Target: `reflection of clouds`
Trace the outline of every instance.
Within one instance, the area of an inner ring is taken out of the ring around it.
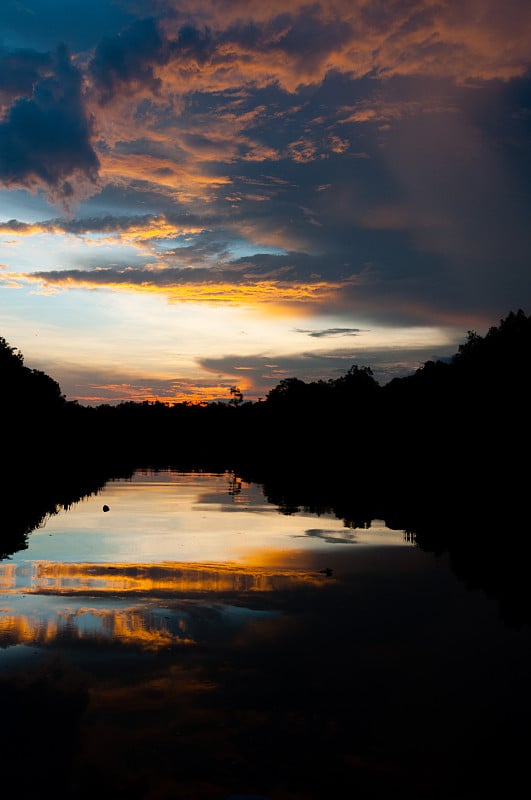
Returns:
[[[341,531],[326,529],[307,529],[301,537],[297,536],[293,538],[302,538],[304,537],[317,538],[330,543],[357,543],[357,534],[353,531]]]
[[[160,651],[171,648],[226,641],[233,637],[244,626],[276,616],[278,612],[230,605],[225,603],[186,599],[174,600],[157,604],[150,597],[146,601],[135,599],[135,605],[123,604],[116,596],[93,598],[91,605],[79,604],[76,597],[71,597],[66,601],[52,597],[48,603],[27,593],[22,602],[14,601],[11,607],[0,608],[0,651],[19,646],[48,648],[67,647],[92,651],[96,648],[126,649],[143,652]]]
[[[270,567],[228,564],[124,564],[60,563],[40,561],[32,565],[0,564],[0,585],[4,594],[4,603],[0,608],[0,650],[16,646],[62,646],[91,647],[98,645],[133,648],[148,651],[228,638],[242,625],[273,613],[246,607],[241,601],[247,596],[288,592],[304,587],[319,588],[323,586],[322,576],[311,571],[275,565]],[[236,598],[237,605],[226,605],[227,597]]]
[[[0,647],[19,645],[43,646],[47,645],[83,643],[93,645],[98,642],[111,641],[116,644],[134,646],[143,649],[156,650],[176,644],[193,644],[194,642],[187,634],[187,628],[185,620],[181,618],[175,630],[170,630],[167,620],[158,618],[141,608],[113,609],[102,609],[83,608],[79,609],[62,609],[44,617],[35,612],[27,615],[13,613],[4,615],[0,614]]]
[[[153,597],[213,593],[270,592],[293,588],[312,581],[312,577],[300,569],[253,567],[230,563],[220,564],[167,563],[161,564],[119,564],[63,563],[41,561],[34,564],[28,574],[27,567],[11,570],[0,564],[0,581],[5,592],[47,595],[133,595],[140,596],[149,595]]]
[[[4,564],[0,564],[0,590],[4,590],[12,588],[16,582],[17,566],[13,563],[8,564],[2,563]]]
[[[276,611],[228,605],[220,602],[182,600],[156,605],[149,600],[145,603],[139,601],[134,605],[121,605],[115,598],[95,599],[92,605],[78,605],[75,598],[59,604],[54,600],[49,604],[36,606],[35,599],[28,595],[20,606],[15,602],[11,608],[0,609],[0,663],[2,650],[19,646],[48,648],[67,647],[93,652],[96,647],[145,652],[161,651],[176,647],[191,647],[201,644],[227,641],[237,634],[242,627],[255,622],[262,622],[278,615]]]
[[[59,628],[57,622],[47,618],[45,619],[36,615],[28,616],[24,616],[9,613],[7,614],[0,614],[0,647],[4,648],[9,646],[21,644],[49,644],[57,639]]]
[[[372,545],[401,546],[411,546],[412,542],[411,537],[401,530],[394,530],[389,528],[381,520],[374,520],[369,523],[358,520],[350,522],[343,530],[315,528],[306,529],[302,534],[296,534],[291,538],[307,538],[319,540],[331,544],[356,544],[368,546]]]

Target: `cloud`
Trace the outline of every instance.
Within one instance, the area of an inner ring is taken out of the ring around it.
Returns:
[[[114,35],[103,38],[98,44],[88,67],[88,72],[97,91],[100,103],[104,105],[110,102],[116,94],[125,91],[129,92],[147,89],[156,96],[160,95],[164,82],[158,72],[171,61],[174,69],[189,70],[192,65],[202,66],[214,51],[209,31],[189,25],[183,25],[174,38],[166,35],[154,17],[137,20],[124,30]]]
[[[301,8],[274,14],[268,20],[237,22],[227,27],[219,38],[220,48],[229,47],[234,56],[255,65],[255,69],[250,69],[250,75],[258,77],[260,72],[271,75],[292,92],[298,85],[320,81],[334,59],[334,55],[341,52],[352,36],[350,21],[340,17],[326,14],[318,4],[309,4]]]
[[[357,336],[360,332],[360,328],[328,328],[330,329],[316,330],[296,329],[297,332],[304,333],[312,337],[316,338],[340,336]]]
[[[98,217],[60,218],[31,223],[23,222],[13,219],[0,223],[0,233],[11,234],[21,236],[29,236],[42,233],[57,234],[70,234],[78,236],[107,234],[112,237],[121,237],[131,240],[143,241],[153,239],[163,239],[172,238],[185,234],[198,233],[204,230],[199,220],[191,214],[151,214],[126,216],[106,215]]]
[[[447,323],[462,318],[456,308],[453,285],[446,286],[444,294],[433,282],[438,273],[444,274],[436,261],[426,259],[425,254],[404,253],[400,258],[392,251],[392,239],[386,242],[386,234],[378,230],[371,234],[379,243],[383,259],[380,264],[366,263],[362,253],[346,258],[343,249],[316,255],[297,252],[281,254],[262,253],[233,259],[233,251],[242,243],[236,238],[231,242],[231,233],[218,227],[210,231],[177,235],[178,246],[159,249],[143,230],[138,234],[132,230],[120,233],[120,241],[143,247],[144,265],[135,264],[134,256],[128,258],[128,263],[110,264],[108,254],[93,255],[82,253],[78,268],[42,270],[20,273],[6,270],[5,279],[41,284],[46,292],[75,288],[104,289],[113,291],[163,295],[169,302],[241,306],[270,315],[289,313],[306,317],[310,312],[322,316],[379,320],[383,325],[394,322],[426,324],[434,320]],[[312,338],[341,334],[336,326],[335,333],[330,329],[307,331]]]
[[[107,268],[36,271],[25,275],[28,279],[41,281],[49,285],[90,285],[169,289],[173,287],[221,285],[256,289],[258,295],[266,284],[277,286],[279,292],[302,291],[304,286],[310,292],[319,288],[337,289],[350,279],[355,282],[357,277],[350,268],[346,273],[340,256],[329,254],[325,257],[296,252],[284,254],[259,253],[235,259],[231,258],[233,247],[239,247],[240,241],[231,242],[231,234],[221,229],[211,232],[203,230],[196,234],[178,230],[167,223],[161,227],[161,233],[169,229],[180,241],[178,246],[162,251],[157,260],[141,269],[125,265]],[[62,229],[77,232],[85,230],[84,221],[63,224]],[[123,224],[128,238],[135,236],[136,226]],[[5,233],[16,233],[18,225],[5,222]],[[141,226],[138,236],[143,241],[149,237]],[[105,229],[104,223],[95,230]],[[28,228],[33,231],[36,227],[32,225]]]
[[[388,350],[375,349],[366,342],[357,349],[321,349],[315,352],[295,352],[290,355],[279,355],[272,352],[247,355],[229,354],[217,357],[195,357],[193,369],[185,368],[180,375],[173,365],[161,371],[159,364],[153,363],[151,372],[145,367],[141,370],[129,369],[123,366],[127,359],[107,367],[97,366],[88,360],[79,362],[61,360],[51,364],[49,355],[32,357],[32,367],[45,371],[60,381],[61,388],[67,399],[90,405],[131,401],[158,400],[162,402],[194,402],[230,399],[230,386],[238,385],[246,400],[262,398],[283,379],[297,376],[306,382],[340,378],[354,365],[371,367],[376,380],[382,385],[393,378],[410,374],[427,361],[451,356],[457,351],[458,343],[434,346],[397,348],[390,360]],[[271,343],[270,347],[273,352],[276,346]]]
[[[235,354],[197,359],[198,366],[214,375],[231,379],[240,386],[245,398],[264,397],[284,379],[296,377],[308,383],[342,377],[354,365],[371,368],[375,380],[383,385],[393,378],[409,375],[429,360],[448,358],[456,353],[460,340],[457,334],[454,342],[449,341],[435,345],[412,345],[396,346],[391,356],[388,348],[378,348],[362,338],[356,348],[328,349],[322,348],[316,351],[295,351],[289,355],[275,353],[273,344],[262,352],[243,356]]]
[[[4,52],[0,50],[0,72],[2,79],[0,86],[0,100],[5,102],[21,96],[31,96],[34,85],[48,73],[52,65],[52,56],[48,53],[42,53],[28,49],[21,49],[11,52]]]
[[[496,0],[470,0],[459,5],[452,0],[415,0],[411,2],[375,3],[370,0],[338,0],[334,2],[310,3],[305,0],[293,0],[287,13],[284,2],[262,3],[258,0],[246,0],[221,4],[212,1],[168,0],[162,4],[165,30],[171,30],[176,21],[186,19],[193,25],[199,20],[207,23],[221,45],[219,53],[227,76],[245,59],[248,74],[262,81],[267,74],[293,92],[300,83],[318,82],[332,69],[358,78],[368,74],[382,78],[400,75],[447,77],[459,83],[476,80],[510,79],[524,74],[529,64],[529,33],[531,25],[531,10],[526,0],[508,0],[502,5]]]
[[[213,267],[162,268],[156,265],[148,268],[126,267],[119,268],[99,267],[92,269],[73,269],[42,271],[22,274],[6,274],[4,280],[18,280],[41,283],[47,290],[78,288],[98,288],[122,291],[163,294],[170,302],[238,305],[258,309],[279,309],[282,305],[305,308],[311,303],[321,303],[339,290],[340,285],[324,280],[305,280],[295,281],[286,277],[281,279],[270,276],[251,275],[232,265]]]
[[[0,182],[10,188],[25,188],[31,191],[43,189],[52,201],[68,209],[87,185],[91,185],[93,192],[97,182],[99,162],[91,142],[92,130],[92,120],[87,117],[83,103],[81,73],[72,63],[66,47],[60,46],[53,57],[51,73],[37,80],[31,97],[20,97],[15,100],[0,123]]]
[[[159,401],[166,403],[194,402],[209,401],[213,398],[226,401],[231,398],[230,387],[235,382],[231,375],[213,377],[208,371],[204,376],[197,375],[193,378],[170,371],[162,378],[155,369],[153,374],[148,375],[116,365],[107,368],[64,361],[54,364],[50,372],[50,361],[37,358],[32,361],[33,368],[41,368],[49,374],[60,374],[60,383],[62,392],[70,402],[74,400],[85,405],[112,404],[127,402]]]
[[[371,76],[385,80],[398,76],[445,79],[458,83],[512,78],[524,75],[530,64],[528,37],[531,24],[531,13],[523,0],[509,0],[510,10],[500,16],[498,0],[488,0],[459,8],[450,0],[434,3],[424,0],[408,3],[376,4],[362,0],[356,2],[308,3],[303,1],[290,3],[289,11],[275,2],[259,9],[256,3],[218,5],[205,2],[157,5],[158,16],[138,19],[122,31],[99,40],[87,70],[102,105],[108,105],[116,96],[148,92],[162,104],[176,102],[171,93],[187,95],[192,91],[218,91],[277,86],[292,94],[304,86],[319,85],[333,72],[355,79]]]
[[[136,86],[147,87],[156,95],[159,91],[162,83],[155,73],[155,66],[166,63],[169,57],[168,46],[161,36],[155,20],[150,18],[136,21],[123,31],[113,36],[107,36],[100,41],[90,62],[88,71],[97,89],[101,104],[108,103],[117,91]]]

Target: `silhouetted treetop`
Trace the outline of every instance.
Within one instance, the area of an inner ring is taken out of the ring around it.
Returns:
[[[523,311],[512,312],[496,327],[491,327],[485,337],[481,337],[474,331],[468,331],[466,342],[459,346],[458,352],[453,359],[453,363],[460,371],[471,370],[476,377],[479,372],[487,370],[491,376],[493,368],[503,371],[504,377],[509,371],[518,370],[513,378],[529,373],[531,348],[531,317],[526,317]]]
[[[354,365],[349,368],[346,374],[336,379],[330,380],[329,384],[335,392],[343,396],[348,395],[353,396],[357,394],[368,394],[374,396],[378,390],[379,385],[375,379],[371,367],[361,367]]]
[[[3,376],[8,372],[21,370],[24,364],[23,355],[15,348],[10,346],[4,337],[0,337],[0,372]]]
[[[14,348],[10,346],[4,338],[0,336],[0,406],[4,411],[17,416],[25,415],[28,425],[37,414],[38,416],[62,409],[66,401],[61,392],[59,384],[44,372],[26,367],[24,363],[23,355]]]

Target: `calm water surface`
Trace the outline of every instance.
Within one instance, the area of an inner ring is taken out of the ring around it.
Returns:
[[[322,587],[333,575],[331,564],[339,554],[361,547],[413,547],[402,532],[388,530],[382,522],[374,521],[369,529],[347,529],[341,521],[331,516],[316,517],[306,513],[282,514],[266,501],[259,485],[245,484],[230,475],[167,473],[138,472],[131,480],[112,481],[99,493],[48,519],[30,535],[28,548],[0,564],[0,586],[2,601],[0,612],[0,670],[20,659],[36,660],[54,648],[94,641],[152,649],[205,640],[209,632],[196,630],[204,621],[204,607],[215,608],[222,618],[217,623],[233,625],[279,611],[277,598],[272,602],[275,612],[255,608],[255,595],[263,598],[287,589]],[[237,599],[237,607],[230,605],[230,599]]]
[[[27,549],[0,563],[0,698],[6,706],[4,758],[22,774],[20,796],[31,796],[38,776],[42,788],[45,773],[57,797],[200,798],[272,798],[385,797],[468,798],[484,796],[486,786],[505,790],[519,778],[529,745],[530,637],[528,628],[507,629],[494,602],[478,590],[469,590],[453,573],[446,558],[422,552],[409,537],[374,519],[369,528],[350,528],[333,516],[307,514],[303,509],[287,515],[267,502],[260,486],[239,481],[231,475],[167,472],[139,472],[129,480],[112,481],[101,492],[50,518],[29,536]],[[38,724],[40,734],[36,770],[23,775],[27,757],[25,732]],[[43,731],[53,731],[54,747],[43,743]]]

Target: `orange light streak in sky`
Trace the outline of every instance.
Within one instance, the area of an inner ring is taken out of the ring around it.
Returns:
[[[91,276],[103,272],[95,269],[93,272],[81,273],[75,275],[56,273],[50,276],[29,274],[5,275],[8,279],[40,282],[49,289],[77,288],[102,289],[125,292],[148,293],[165,296],[171,302],[204,303],[217,305],[224,304],[259,308],[264,305],[273,306],[285,303],[296,305],[322,302],[327,299],[332,299],[345,285],[338,282],[293,283],[289,284],[273,280],[266,280],[240,285],[218,282],[187,283],[168,285],[157,285],[154,280],[150,282],[148,272],[142,284],[126,280],[127,271],[124,272],[124,281],[115,280],[109,275],[108,280],[100,281]]]

